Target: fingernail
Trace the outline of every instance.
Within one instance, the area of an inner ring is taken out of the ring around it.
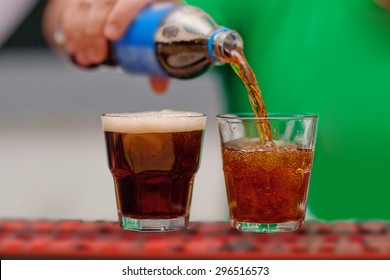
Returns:
[[[118,27],[114,24],[110,24],[105,28],[104,32],[106,37],[111,38],[117,37],[116,36],[118,32]]]

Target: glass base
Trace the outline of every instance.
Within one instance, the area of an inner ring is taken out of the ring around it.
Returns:
[[[137,219],[125,216],[119,213],[119,223],[122,228],[126,230],[129,230],[143,232],[165,232],[178,230],[187,229],[189,222],[189,215],[175,218],[167,219]]]
[[[244,232],[267,233],[290,232],[296,231],[297,230],[302,227],[304,223],[303,219],[296,221],[281,223],[263,223],[243,222],[237,221],[233,219],[232,219],[230,223],[231,223],[231,227],[239,231]]]

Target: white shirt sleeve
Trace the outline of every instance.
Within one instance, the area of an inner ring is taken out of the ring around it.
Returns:
[[[0,47],[18,26],[33,6],[38,0],[0,0]]]

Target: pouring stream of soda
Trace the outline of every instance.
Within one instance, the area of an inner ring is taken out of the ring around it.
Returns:
[[[267,113],[263,98],[256,78],[254,73],[246,60],[242,50],[233,50],[230,57],[229,62],[232,68],[235,72],[240,78],[242,80],[248,91],[248,95],[251,106],[254,113],[255,117],[267,117]],[[258,131],[261,146],[268,145],[272,143],[272,133],[269,121],[267,120],[263,120],[259,121],[256,121],[257,133]]]

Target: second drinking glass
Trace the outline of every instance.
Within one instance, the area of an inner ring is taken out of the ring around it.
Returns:
[[[312,166],[318,116],[310,115],[294,115],[270,114],[269,117],[257,118],[252,115],[219,115],[217,118],[221,142],[224,174],[229,206],[231,226],[239,231],[254,232],[287,232],[296,230],[303,225],[305,214],[309,183]],[[269,130],[264,134],[264,128]]]

